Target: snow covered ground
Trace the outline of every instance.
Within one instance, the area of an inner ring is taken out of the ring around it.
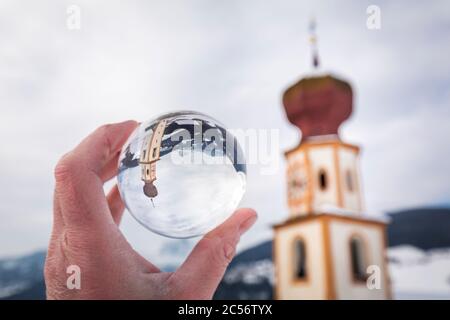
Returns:
[[[388,249],[389,269],[392,285],[394,299],[450,299],[450,248],[429,250],[425,251],[408,245],[393,247]],[[274,270],[272,262],[269,258],[263,260],[241,263],[230,269],[226,274],[223,281],[228,285],[242,284],[251,286],[260,284],[264,282],[274,285]]]
[[[409,245],[391,247],[388,251],[389,263],[389,268],[393,289],[394,298],[399,299],[450,299],[450,248],[429,250],[425,251]]]

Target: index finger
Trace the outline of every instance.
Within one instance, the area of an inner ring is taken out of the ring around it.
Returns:
[[[96,130],[81,142],[74,150],[70,152],[60,160],[55,169],[55,178],[56,182],[55,193],[60,203],[61,209],[60,210],[65,226],[81,227],[104,225],[114,222],[111,216],[106,198],[103,189],[102,171],[107,164],[115,157],[131,133],[138,124],[134,121],[127,121],[121,123],[104,125]]]

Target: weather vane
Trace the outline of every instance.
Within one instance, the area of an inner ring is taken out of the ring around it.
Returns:
[[[313,17],[310,21],[309,28],[310,37],[309,39],[311,47],[312,59],[312,61],[314,69],[318,69],[319,65],[319,58],[317,45],[316,26],[316,22],[314,18]]]

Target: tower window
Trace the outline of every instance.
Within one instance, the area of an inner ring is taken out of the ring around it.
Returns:
[[[328,180],[326,172],[324,169],[320,169],[318,177],[319,182],[319,186],[321,190],[326,190],[328,185]]]
[[[365,256],[366,252],[363,240],[357,236],[353,236],[350,240],[350,245],[351,263],[353,278],[357,281],[367,281],[367,276],[366,271],[367,265],[365,260]]]
[[[305,243],[303,239],[296,239],[294,243],[294,252],[293,256],[295,258],[293,259],[294,265],[294,279],[298,280],[302,280],[306,278],[307,274],[306,265],[306,252]]]
[[[345,177],[347,188],[350,192],[354,191],[354,183],[352,173],[350,170],[346,170]]]

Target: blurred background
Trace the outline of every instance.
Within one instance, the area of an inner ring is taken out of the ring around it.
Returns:
[[[279,129],[280,145],[274,174],[262,176],[259,164],[249,164],[247,193],[240,205],[256,208],[260,218],[254,228],[242,238],[239,249],[241,253],[232,264],[217,294],[217,298],[271,298],[273,278],[271,251],[272,225],[287,218],[285,166],[282,152],[297,145],[301,133],[286,120],[280,97],[284,89],[312,70],[307,26],[312,15],[316,18],[319,50],[322,68],[350,81],[355,91],[355,105],[352,118],[344,124],[340,134],[345,140],[362,146],[361,170],[367,215],[377,217],[390,214],[389,243],[390,268],[395,298],[450,298],[450,58],[450,5],[448,1],[307,1],[295,0],[259,1],[254,0],[206,1],[42,1],[0,0],[0,133],[2,140],[0,163],[0,298],[43,298],[42,266],[52,222],[53,169],[58,159],[98,126],[127,119],[146,120],[165,112],[183,109],[200,111],[220,120],[229,128]],[[183,260],[198,239],[173,240],[149,233],[126,212],[121,228],[135,249],[163,269],[172,270]],[[367,7],[373,3],[381,9],[381,29],[367,28]],[[71,28],[74,6],[79,9],[79,28]]]

